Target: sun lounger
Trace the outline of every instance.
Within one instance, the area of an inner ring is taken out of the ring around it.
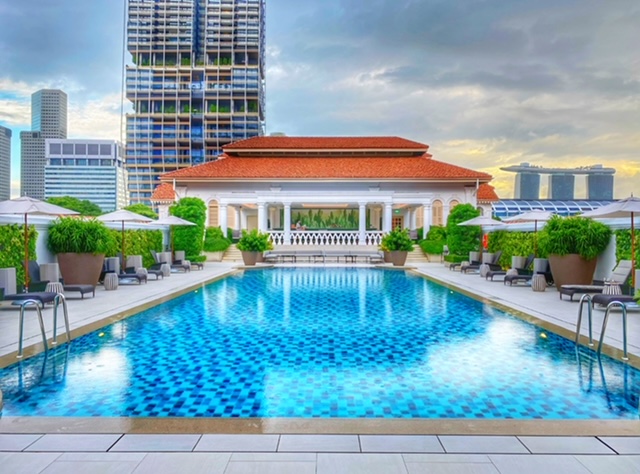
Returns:
[[[574,294],[597,293],[602,293],[606,286],[605,283],[610,284],[616,284],[621,285],[625,283],[629,277],[631,272],[631,260],[621,260],[618,264],[612,271],[605,281],[599,282],[593,282],[596,284],[588,285],[563,285],[559,290],[559,296],[561,300],[563,295],[569,296],[572,302]]]
[[[489,266],[489,270],[498,271],[503,269],[498,263],[503,251],[499,251],[494,254],[494,256],[491,262],[477,263],[472,264],[462,265],[460,269],[461,273],[467,273],[471,270],[479,270],[481,265],[485,264]]]
[[[501,269],[497,270],[493,270],[489,269],[491,270],[485,276],[486,280],[496,281],[493,279],[497,276],[502,276],[507,277],[507,271]],[[532,254],[527,257],[523,267],[519,269],[515,267],[515,270],[522,270],[527,271],[529,267],[532,263],[534,259],[534,255]]]
[[[612,302],[630,303],[635,302],[634,297],[630,295],[615,295],[599,294],[595,294],[592,298],[592,302],[594,307],[597,305],[606,306]]]
[[[84,299],[84,295],[91,293],[94,298],[95,296],[95,286],[88,284],[79,284],[77,285],[63,285],[63,289],[65,294],[69,292],[79,292],[81,295],[81,299]]]
[[[15,301],[34,300],[39,302],[42,309],[46,303],[53,303],[57,295],[56,292],[39,291],[44,289],[43,283],[46,287],[46,282],[37,282],[39,283],[32,282],[31,288],[37,291],[21,292],[22,287],[18,288],[19,293],[13,294],[4,294],[0,299],[8,301]],[[4,293],[3,288],[1,293]]]

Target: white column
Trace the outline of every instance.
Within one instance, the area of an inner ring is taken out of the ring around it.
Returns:
[[[240,228],[243,229],[247,229],[247,214],[245,210],[246,209],[240,208]]]
[[[423,238],[426,238],[426,236],[429,231],[432,219],[432,207],[430,203],[428,204],[425,203],[423,206]]]
[[[411,207],[409,213],[410,211],[410,230],[415,230],[417,227],[417,208]]]
[[[291,203],[284,203],[284,245],[291,245]]]
[[[267,227],[266,222],[266,204],[264,203],[258,203],[258,230],[261,232],[265,232]]]
[[[450,206],[447,204],[448,205],[443,205],[443,226],[445,226],[446,227],[450,210]]]
[[[228,222],[228,208],[227,204],[220,204],[219,207],[219,217],[220,227],[224,236],[228,235],[227,234]]]
[[[359,202],[359,245],[366,245],[366,202]]]
[[[384,205],[383,228],[383,232],[389,233],[392,229],[392,214],[393,212],[392,203],[385,203]]]
[[[234,207],[235,213],[235,230],[236,230],[240,231],[243,227],[242,228],[241,217],[241,206],[236,206]]]

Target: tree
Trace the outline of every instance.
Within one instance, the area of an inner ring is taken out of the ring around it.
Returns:
[[[61,197],[52,197],[47,200],[48,203],[56,205],[78,212],[84,216],[98,216],[104,213],[102,209],[94,203],[88,200],[81,200],[77,198],[69,196],[63,196]]]
[[[471,219],[480,215],[480,212],[470,204],[461,204],[454,207],[449,214],[447,221],[447,245],[451,254],[456,255],[466,255],[472,251],[477,251],[480,247],[480,240],[482,233],[481,227],[477,226],[459,226],[458,224],[467,220]]]
[[[172,226],[174,248],[177,250],[184,250],[187,258],[199,256],[203,250],[206,216],[207,208],[204,202],[198,198],[183,198],[175,204],[170,207],[170,214],[197,224],[194,226]]]
[[[144,216],[149,218],[156,219],[158,218],[158,215],[148,206],[141,203],[137,203],[126,207],[124,209]]]

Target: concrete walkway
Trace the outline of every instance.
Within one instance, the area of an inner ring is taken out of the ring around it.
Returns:
[[[521,474],[546,472],[579,473],[640,473],[640,423],[627,421],[625,433],[639,436],[608,436],[604,423],[599,437],[597,423],[588,436],[577,436],[576,424],[566,424],[566,436],[530,436],[522,427],[514,429],[513,435],[467,436],[478,431],[472,421],[457,434],[449,434],[456,420],[441,420],[442,429],[410,434],[389,427],[395,425],[372,422],[368,431],[341,431],[324,428],[312,434],[294,434],[295,423],[313,428],[313,422],[290,420],[283,429],[275,422],[256,420],[246,432],[220,430],[216,433],[195,430],[137,431],[123,428],[134,420],[118,419],[115,429],[77,431],[72,435],[66,429],[67,420],[46,419],[40,426],[29,419],[0,419],[0,472],[15,473],[101,472],[128,473],[318,473],[410,474],[417,473],[508,473]],[[99,286],[94,299],[68,299],[73,336],[79,335],[139,311],[172,294],[197,290],[202,285],[232,270],[233,264],[207,264],[204,270],[175,274],[166,279],[141,285],[123,285],[110,293]],[[488,282],[476,275],[453,272],[436,263],[416,265],[417,272],[520,313],[522,317],[539,321],[570,336],[575,327],[578,304],[560,300],[555,289],[536,294],[529,286],[509,287],[500,282]],[[14,362],[18,335],[17,310],[0,311],[0,363],[4,366]],[[29,353],[41,351],[39,331],[34,312],[29,311],[25,327],[25,346],[30,346]],[[611,319],[605,342],[614,348],[622,348],[622,320],[617,314]],[[640,353],[640,321],[633,313],[629,319],[629,348],[636,360]],[[604,311],[594,311],[594,320],[598,335]],[[45,309],[45,320],[50,337],[52,309]],[[98,425],[100,419],[90,419],[85,426]],[[60,335],[64,326],[61,318],[58,322]],[[352,426],[353,420],[344,420],[344,426]],[[535,432],[544,434],[543,424]]]

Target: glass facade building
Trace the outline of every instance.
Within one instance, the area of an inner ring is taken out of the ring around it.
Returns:
[[[134,110],[126,116],[126,166],[129,176],[128,189],[131,203],[148,203],[161,174],[217,159],[224,145],[235,141],[265,134],[265,78],[264,65],[265,43],[265,0],[127,0],[127,48],[133,64],[126,67],[126,95]]]
[[[126,174],[122,152],[122,147],[118,142],[111,140],[91,140],[73,139],[63,140],[47,139],[45,146],[47,163],[45,167],[45,199],[68,196],[83,200],[88,200],[99,206],[105,212],[109,212],[127,206],[126,183]]]
[[[574,215],[599,208],[612,202],[612,201],[571,200],[567,201],[546,200],[501,200],[492,203],[492,215],[501,219],[515,216],[519,214],[533,210],[540,210],[549,211],[564,216]]]
[[[11,180],[10,176],[11,164],[11,142],[12,132],[10,129],[0,126],[0,200],[6,200],[10,199],[11,191]]]
[[[575,198],[575,175],[571,174],[553,174],[549,176],[549,193],[550,191],[549,199],[554,200],[571,200]]]

